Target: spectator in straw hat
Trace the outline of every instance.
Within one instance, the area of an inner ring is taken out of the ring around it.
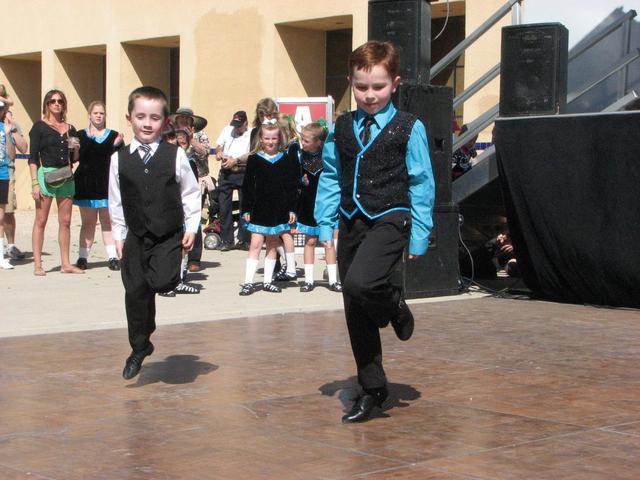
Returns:
[[[190,147],[187,153],[194,158],[197,169],[198,179],[202,195],[202,204],[204,204],[205,195],[211,194],[215,188],[209,172],[208,158],[210,149],[210,142],[208,137],[203,130],[206,126],[208,122],[205,118],[194,114],[192,109],[188,107],[180,107],[170,117],[171,122],[176,129],[185,130],[190,136]],[[198,232],[193,249],[188,253],[188,267],[189,271],[194,272],[199,271],[201,267],[200,263],[202,254],[202,236]]]

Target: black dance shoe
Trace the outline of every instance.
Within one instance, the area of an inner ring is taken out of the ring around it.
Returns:
[[[283,282],[293,282],[297,281],[297,274],[290,274],[285,271],[284,272],[280,272],[274,277],[274,281]]]
[[[277,286],[270,283],[266,284],[263,284],[263,291],[273,293],[281,293],[281,288]]]
[[[79,257],[76,263],[76,265],[79,269],[84,270],[86,270],[88,265],[87,259],[83,257]]]
[[[374,391],[367,392],[357,397],[351,410],[347,414],[342,417],[342,423],[354,423],[363,422],[369,419],[374,408],[375,407],[381,407],[388,396],[388,391],[385,386]]]
[[[219,250],[222,252],[228,252],[234,249],[234,245],[231,243],[224,243],[220,246]]]
[[[120,269],[120,263],[118,259],[114,257],[115,258],[110,258],[108,261],[108,266],[109,270],[115,271],[119,271]]]
[[[414,318],[409,308],[404,299],[400,299],[398,314],[396,318],[391,320],[392,325],[397,337],[403,341],[410,339],[414,330]]]
[[[342,286],[340,282],[336,282],[329,285],[328,289],[334,292],[342,292]]]
[[[300,292],[310,292],[314,290],[315,286],[314,284],[310,283],[304,283],[300,288]]]
[[[152,354],[154,350],[154,345],[150,341],[147,348],[141,352],[134,352],[127,358],[125,366],[122,374],[124,379],[128,380],[134,378],[139,372],[141,368],[144,358]]]
[[[241,285],[241,289],[239,293],[240,296],[247,296],[253,294],[256,290],[256,288],[254,284],[250,283],[246,283]]]

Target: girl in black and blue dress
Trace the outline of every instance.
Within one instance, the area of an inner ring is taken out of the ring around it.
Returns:
[[[87,269],[90,251],[93,243],[98,218],[101,226],[102,236],[108,260],[108,267],[112,270],[119,270],[119,261],[117,257],[115,244],[111,234],[111,226],[108,208],[108,198],[109,170],[111,155],[123,144],[123,136],[116,131],[106,127],[106,115],[105,104],[100,101],[92,101],[88,107],[89,127],[77,133],[80,142],[79,157],[79,165],[74,174],[75,184],[75,193],[73,204],[79,206],[82,223],[79,236],[79,255],[76,266],[82,270]]]
[[[297,212],[297,232],[305,234],[304,263],[305,280],[300,288],[300,292],[311,292],[314,288],[314,274],[315,250],[319,233],[319,228],[315,219],[314,212],[319,179],[323,169],[322,150],[324,142],[327,136],[327,130],[319,123],[314,122],[303,127],[301,134],[301,142],[300,159],[302,179],[302,185]],[[337,279],[336,249],[333,245],[324,248],[329,282],[329,289],[336,292],[341,292],[342,288]]]
[[[296,221],[297,190],[300,170],[296,156],[287,154],[281,150],[286,146],[283,133],[275,120],[264,120],[258,131],[259,144],[248,158],[246,171],[242,187],[243,199],[241,207],[247,230],[251,232],[251,239],[245,274],[245,279],[239,294],[245,296],[254,293],[256,288],[252,281],[257,269],[260,251],[266,240],[266,255],[264,267],[264,291],[275,293],[281,292],[280,288],[271,282],[276,263],[276,250],[281,236],[293,243],[290,232]]]

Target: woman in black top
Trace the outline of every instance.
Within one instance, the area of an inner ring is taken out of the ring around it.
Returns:
[[[108,207],[109,168],[111,155],[122,144],[123,136],[116,131],[106,128],[106,111],[105,104],[101,101],[92,101],[88,108],[89,120],[89,127],[80,131],[78,135],[80,140],[79,165],[74,174],[75,184],[75,194],[73,203],[79,207],[82,221],[79,237],[79,257],[75,265],[84,271],[87,267],[87,261],[94,238],[98,217],[101,225],[102,236],[108,259],[108,266],[110,270],[119,270],[120,266],[111,232],[111,226]]]
[[[79,142],[75,128],[66,122],[67,101],[64,93],[59,90],[51,90],[45,94],[43,102],[43,119],[35,123],[29,133],[30,139],[30,155],[29,164],[32,182],[32,195],[35,201],[36,213],[32,234],[32,244],[34,263],[34,276],[46,276],[41,260],[45,229],[53,198],[57,200],[59,229],[58,238],[60,250],[62,273],[84,273],[82,270],[70,263],[69,258],[71,213],[72,209],[72,200],[75,190],[73,178],[55,186],[47,185],[44,180],[44,173],[67,165],[78,160]]]

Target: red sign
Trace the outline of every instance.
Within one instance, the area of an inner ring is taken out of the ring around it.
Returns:
[[[326,122],[327,127],[331,128],[333,117],[333,98],[329,96],[327,97],[285,97],[277,98],[276,101],[279,107],[279,111],[293,116],[299,129],[312,122],[322,119]]]

